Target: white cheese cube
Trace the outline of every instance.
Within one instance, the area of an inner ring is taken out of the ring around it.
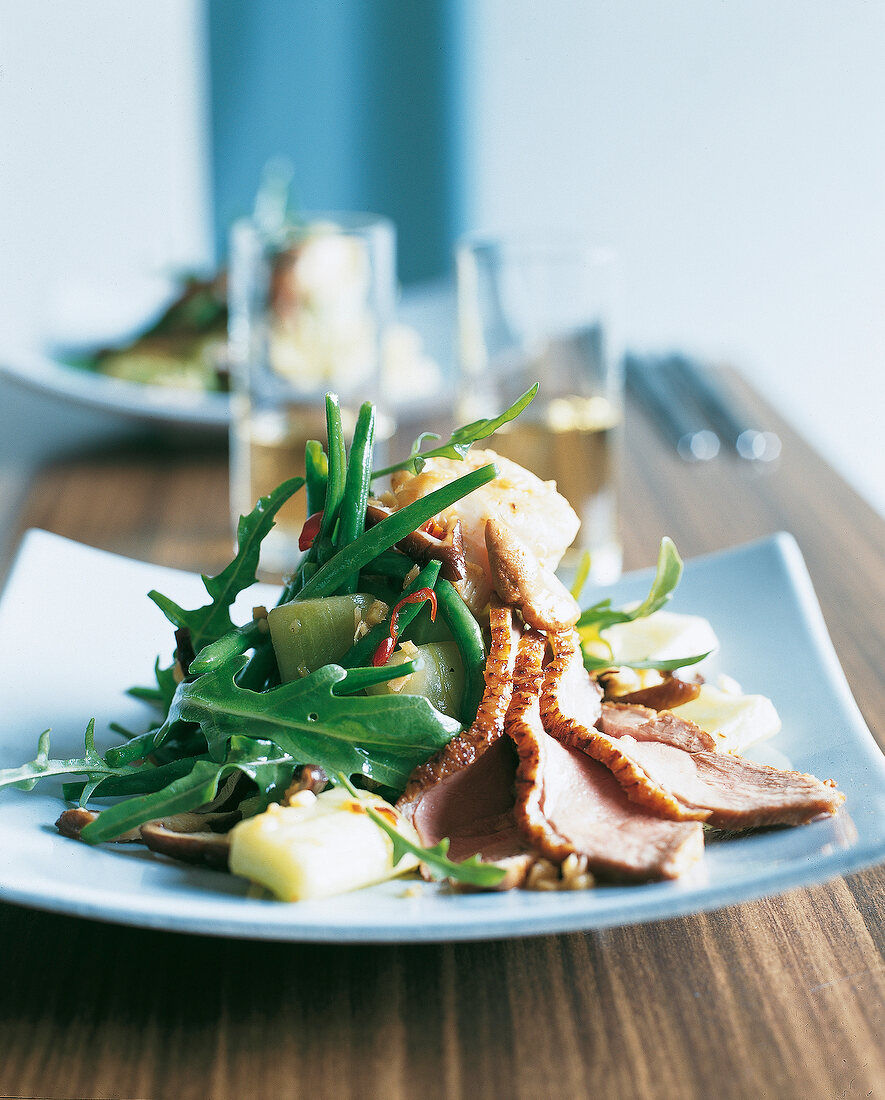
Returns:
[[[358,799],[342,788],[332,788],[309,800],[298,795],[297,804],[289,806],[271,805],[266,812],[241,822],[231,832],[230,869],[234,873],[262,885],[283,901],[294,901],[331,896],[382,881],[418,867],[418,859],[409,853],[393,866],[393,843],[388,836],[364,811],[366,804],[383,816],[408,838],[418,843],[418,837],[391,805],[383,800],[360,792]]]
[[[718,640],[709,621],[702,617],[660,610],[645,618],[610,626],[603,633],[604,638],[612,648],[614,665],[651,660],[665,661],[684,657],[692,657],[718,649]]]
[[[774,736],[781,729],[781,721],[771,700],[761,695],[745,695],[722,691],[710,684],[702,684],[698,697],[673,709],[674,713],[691,721],[717,739],[717,750],[739,754],[751,745]]]

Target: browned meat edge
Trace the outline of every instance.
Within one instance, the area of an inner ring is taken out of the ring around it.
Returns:
[[[580,751],[566,747],[545,732],[540,714],[540,694],[544,678],[542,663],[547,639],[531,632],[521,640],[514,677],[514,691],[506,726],[519,754],[516,782],[516,819],[530,847],[558,864],[573,853],[583,858],[591,871],[619,879],[675,878],[699,858],[703,850],[703,833],[699,823],[666,821],[631,802],[609,770]]]
[[[457,735],[428,761],[414,770],[397,805],[407,817],[411,818],[410,807],[426,789],[455,772],[468,766],[504,733],[504,721],[512,693],[512,673],[516,656],[518,637],[510,608],[495,604],[490,609],[491,642],[485,672],[485,687],[476,718],[470,728]]]
[[[833,784],[802,773],[758,764],[730,754],[711,751],[715,746],[710,736],[671,712],[656,712],[629,704],[603,704],[595,727],[580,714],[563,713],[563,700],[574,701],[562,688],[567,670],[581,658],[576,636],[556,635],[552,640],[557,651],[545,678],[544,714],[547,731],[565,744],[579,749],[609,767],[631,799],[667,818],[702,820],[715,827],[732,830],[766,826],[803,824],[819,816],[834,813],[845,799]],[[589,707],[587,718],[593,718],[593,709]]]

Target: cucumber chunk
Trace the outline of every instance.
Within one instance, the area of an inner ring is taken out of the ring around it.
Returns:
[[[376,695],[393,693],[426,696],[437,710],[458,719],[464,686],[464,671],[458,647],[454,641],[445,641],[416,646],[408,642],[396,650],[387,661],[388,666],[419,658],[423,666],[410,675],[367,688],[367,693]]]
[[[339,660],[353,645],[359,623],[363,620],[370,626],[384,618],[388,611],[388,607],[366,592],[345,595],[293,601],[273,608],[267,616],[271,637],[282,681],[287,682],[300,678],[322,666]]]

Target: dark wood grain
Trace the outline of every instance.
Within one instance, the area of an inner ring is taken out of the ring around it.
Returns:
[[[585,934],[469,944],[389,947],[313,946],[222,940],[124,928],[0,905],[0,1094],[18,1097],[320,1098],[505,1097],[708,1098],[792,1098],[808,1100],[882,1095],[885,1080],[885,868],[879,867],[815,888],[686,918]],[[689,468],[665,448],[652,423],[631,411],[623,475],[623,527],[628,568],[652,564],[661,534],[669,532],[687,557],[786,529],[795,535],[808,565],[837,651],[866,721],[885,746],[885,524],[794,434],[731,374],[727,380],[785,439],[778,467],[760,473],[731,459]],[[182,451],[165,443],[74,457],[48,468],[33,486],[21,527],[38,526],[108,549],[175,566],[212,571],[223,565],[230,551],[225,460],[222,450]]]

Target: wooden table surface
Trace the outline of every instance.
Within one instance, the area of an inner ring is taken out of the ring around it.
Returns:
[[[263,1098],[268,1097],[455,1097],[756,1098],[829,1098],[885,1096],[885,868],[881,866],[821,886],[696,916],[582,934],[461,944],[358,947],[231,941],[119,927],[0,905],[0,1095],[19,1097]],[[785,529],[795,534],[812,576],[834,644],[860,708],[879,742],[885,748],[885,525],[818,456],[733,376],[729,379],[785,441],[777,467],[759,471],[729,458],[691,468],[674,456],[641,412],[630,410],[623,483],[623,525],[627,568],[652,564],[661,534],[669,533],[687,557]],[[224,447],[148,440],[101,453],[76,455],[42,472],[23,506],[20,527],[38,526],[115,552],[186,568],[213,572],[229,558]]]

